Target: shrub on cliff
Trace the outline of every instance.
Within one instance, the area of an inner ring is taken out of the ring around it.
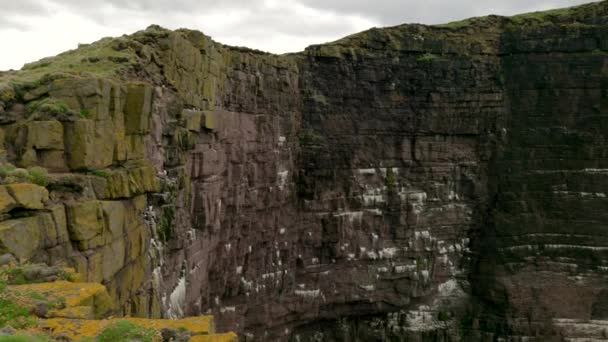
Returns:
[[[37,335],[21,334],[17,334],[15,335],[0,335],[0,342],[50,342],[51,340],[47,337],[43,335]]]
[[[132,323],[128,321],[118,321],[109,325],[101,332],[97,338],[97,342],[129,342],[135,340],[143,342],[153,342],[158,340],[157,335],[154,329],[146,328]]]
[[[0,184],[21,183],[23,182],[32,183],[45,187],[49,184],[48,174],[47,170],[41,167],[32,167],[28,169],[17,168],[11,164],[0,165]]]
[[[47,170],[41,167],[33,167],[29,169],[28,168],[29,175],[32,182],[32,183],[45,187],[49,184],[48,175],[48,174]]]

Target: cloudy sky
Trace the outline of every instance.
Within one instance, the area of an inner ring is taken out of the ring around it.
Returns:
[[[277,53],[300,51],[308,45],[330,41],[369,28],[417,22],[431,24],[443,23],[468,17],[495,14],[507,15],[531,11],[570,6],[587,2],[592,0],[105,0],[97,1],[75,0],[0,0],[0,70],[17,69],[26,63],[76,47],[78,43],[89,43],[106,36],[117,36],[142,29],[154,23],[172,29],[183,27],[198,29],[223,43],[250,47]]]

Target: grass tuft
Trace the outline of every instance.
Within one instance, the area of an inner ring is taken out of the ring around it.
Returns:
[[[157,334],[154,329],[146,328],[132,323],[128,321],[118,321],[107,325],[97,338],[97,342],[128,342],[136,340],[142,342],[153,342]]]

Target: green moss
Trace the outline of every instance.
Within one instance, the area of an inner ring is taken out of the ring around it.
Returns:
[[[300,145],[304,147],[319,146],[323,144],[324,140],[322,136],[311,130],[308,130],[299,135],[299,141]]]
[[[28,172],[32,183],[45,187],[49,184],[49,182],[48,173],[46,169],[41,167],[33,167],[28,169]]]
[[[104,38],[91,44],[81,45],[76,49],[64,52],[56,56],[42,59],[36,62],[27,64],[19,71],[14,73],[10,73],[0,76],[0,82],[5,81],[12,81],[18,84],[22,84],[34,82],[41,79],[54,77],[60,75],[61,77],[86,76],[119,77],[123,73],[127,72],[138,59],[133,44],[127,41],[118,48],[115,41],[122,40],[126,40],[123,38]]]
[[[94,337],[84,337],[80,338],[74,341],[77,342],[97,342],[96,338]]]
[[[578,7],[566,7],[568,8],[563,8],[544,11],[540,11],[521,14],[509,17],[514,22],[520,24],[525,21],[534,20],[540,21],[545,20],[550,17],[556,17],[561,16],[568,15],[572,13],[573,9]]]
[[[448,321],[450,319],[450,315],[449,313],[444,311],[440,311],[438,314],[438,320],[444,322],[444,321]]]
[[[45,187],[49,184],[49,180],[48,173],[46,169],[41,167],[32,167],[28,169],[17,168],[11,164],[0,165],[0,184],[23,183],[33,183]]]
[[[34,291],[29,291],[27,294],[28,297],[32,299],[42,301],[46,300],[46,297],[38,292]]]
[[[81,119],[82,118],[90,118],[90,111],[86,109],[81,109],[79,114],[80,114]]]
[[[44,113],[53,116],[59,115],[74,114],[74,113],[68,106],[65,102],[58,100],[50,98],[46,98],[41,100],[29,102],[26,107],[26,112],[28,117],[32,117],[36,113]]]
[[[585,11],[592,12],[596,11],[597,4],[592,3],[583,5],[549,10],[545,11],[530,12],[508,17],[511,21],[511,25],[521,25],[531,21],[541,22],[569,16],[573,19],[571,24],[574,24],[576,15],[580,13],[585,13]],[[438,27],[443,27],[456,29],[476,25],[492,23],[497,23],[490,15],[485,17],[474,17],[463,20],[446,23],[447,24],[435,25]]]
[[[139,326],[128,321],[118,321],[109,325],[101,332],[97,338],[97,342],[128,342],[136,340],[142,342],[153,342],[157,333],[152,329]]]
[[[166,242],[171,239],[172,235],[172,231],[173,223],[175,216],[175,208],[171,205],[162,207],[162,213],[157,233],[158,233],[159,237],[162,241]]]
[[[422,62],[429,62],[431,61],[439,58],[439,56],[431,53],[426,52],[428,53],[425,53],[419,57],[418,56],[417,61]]]
[[[5,271],[6,276],[7,274],[8,283],[16,285],[21,285],[26,284],[28,283],[25,276],[23,268],[19,267],[15,267],[17,268],[12,268]]]
[[[0,335],[0,342],[49,342],[52,340],[46,336],[42,335],[19,334],[14,334],[16,335]]]
[[[94,170],[90,172],[95,176],[105,178],[109,178],[112,174],[108,170],[100,169],[98,170]]]
[[[0,165],[0,177],[3,178],[8,177],[16,168],[14,165],[10,164],[3,164],[5,165]]]
[[[4,298],[0,298],[0,327],[3,327],[9,325],[14,328],[18,329],[27,327],[32,325],[35,321],[30,317],[30,310],[27,308],[19,305],[13,301],[9,299]]]

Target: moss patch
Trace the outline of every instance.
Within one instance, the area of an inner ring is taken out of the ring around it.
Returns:
[[[97,338],[97,342],[127,342],[135,340],[143,342],[152,342],[157,340],[157,335],[154,329],[146,328],[127,321],[116,321],[106,326]]]

